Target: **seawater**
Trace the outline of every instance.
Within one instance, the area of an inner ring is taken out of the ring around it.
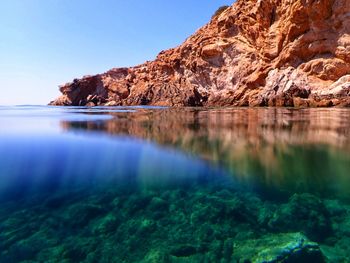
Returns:
[[[350,262],[350,110],[345,109],[199,108],[178,109],[155,107],[68,107],[19,106],[15,107],[0,107],[0,262]]]

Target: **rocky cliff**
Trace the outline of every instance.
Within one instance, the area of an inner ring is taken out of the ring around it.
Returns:
[[[346,0],[238,0],[231,6],[214,15],[210,22],[199,30],[178,47],[161,52],[155,60],[135,67],[113,69],[105,73],[93,76],[87,76],[59,87],[63,95],[50,104],[55,105],[148,105],[171,106],[303,106],[350,106],[350,1]]]

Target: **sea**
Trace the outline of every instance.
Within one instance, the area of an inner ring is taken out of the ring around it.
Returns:
[[[0,262],[218,262],[222,263],[303,262],[350,262],[350,109],[238,108],[89,107],[0,106]]]

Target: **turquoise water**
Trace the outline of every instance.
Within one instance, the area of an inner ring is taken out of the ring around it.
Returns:
[[[172,109],[156,107],[120,107],[106,108],[17,106],[0,108],[0,262],[350,262],[350,109],[249,109],[245,108],[219,109]]]

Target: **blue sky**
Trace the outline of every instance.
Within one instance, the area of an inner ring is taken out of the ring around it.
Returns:
[[[1,88],[0,105],[39,104],[45,104],[59,95],[57,86],[84,75],[101,73],[113,67],[130,66],[142,63],[147,60],[152,60],[162,50],[178,45],[196,30],[207,22],[218,7],[232,4],[233,0],[180,0],[174,1],[164,0],[15,0],[1,0],[0,7],[0,82]]]

